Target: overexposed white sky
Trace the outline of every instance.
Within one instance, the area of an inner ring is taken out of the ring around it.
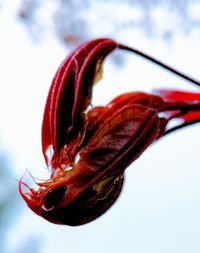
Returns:
[[[7,240],[7,252],[14,252],[28,237],[33,235],[40,240],[40,253],[67,252],[79,253],[106,252],[169,253],[185,252],[200,253],[200,160],[199,151],[200,145],[199,124],[162,139],[151,147],[135,162],[127,169],[125,186],[117,203],[104,215],[90,224],[79,227],[60,226],[51,224],[37,216],[29,210],[19,196],[18,203],[23,209],[9,232]],[[53,76],[59,64],[68,53],[50,33],[38,44],[33,42],[27,33],[26,29],[20,24],[16,16],[16,8],[19,2],[7,1],[0,12],[0,67],[0,112],[1,118],[0,133],[1,149],[9,154],[12,164],[14,173],[13,178],[19,179],[27,168],[36,178],[44,178],[48,176],[41,150],[41,125],[46,96]],[[174,87],[193,90],[198,90],[182,80],[133,55],[125,53],[127,55],[125,64],[120,68],[114,66],[108,59],[105,64],[103,80],[95,86],[93,104],[99,104],[106,103],[115,96],[126,91],[139,90],[151,91],[151,89],[159,87]],[[170,44],[164,41],[145,38],[141,31],[137,30],[132,35],[125,31],[120,41],[140,49],[200,80],[200,33],[191,33],[188,37],[178,34]],[[11,180],[8,184],[16,184],[17,192],[17,182]],[[18,207],[13,211],[17,213]]]

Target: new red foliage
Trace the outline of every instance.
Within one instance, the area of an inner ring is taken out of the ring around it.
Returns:
[[[181,128],[189,124],[200,122],[200,94],[179,91],[161,90],[148,94],[141,92],[132,92],[120,95],[105,106],[89,108],[92,95],[93,84],[101,77],[101,69],[104,58],[115,49],[127,50],[137,54],[198,85],[198,82],[151,57],[139,51],[117,43],[110,39],[97,39],[83,44],[68,56],[63,62],[56,73],[49,91],[45,108],[42,129],[42,149],[46,163],[51,171],[50,179],[42,183],[37,183],[39,187],[37,191],[28,187],[21,179],[19,183],[19,191],[29,207],[36,213],[49,221],[57,224],[78,225],[87,223],[95,219],[105,212],[116,200],[120,193],[123,185],[124,172],[127,167],[145,151],[150,144],[168,133]],[[183,122],[178,125],[170,128],[168,123],[175,118],[181,118]],[[24,193],[22,189],[23,185],[29,188],[29,192]],[[49,156],[51,150],[53,155]]]

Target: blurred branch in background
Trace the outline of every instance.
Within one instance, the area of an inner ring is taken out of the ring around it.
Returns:
[[[107,36],[119,39],[125,31],[129,30],[129,34],[136,29],[140,29],[147,36],[171,40],[177,31],[185,35],[192,32],[196,32],[200,33],[200,0],[149,0],[75,0],[59,0],[55,1],[51,0],[46,1],[32,0],[21,0],[21,5],[19,6],[18,15],[21,20],[27,27],[33,38],[41,39],[41,35],[48,31],[55,33],[60,40],[66,45],[70,47],[94,37]]]

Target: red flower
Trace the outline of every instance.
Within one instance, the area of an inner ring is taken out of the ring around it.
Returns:
[[[200,122],[200,94],[168,90],[162,90],[149,94],[141,92],[133,92],[121,95],[111,101],[108,105],[89,109],[93,83],[100,78],[102,62],[107,55],[117,48],[131,51],[198,85],[198,82],[180,73],[168,66],[136,50],[117,43],[109,39],[98,39],[83,44],[66,58],[59,68],[53,80],[48,96],[45,109],[42,130],[42,149],[47,165],[51,170],[50,179],[42,183],[37,183],[39,187],[37,191],[29,187],[21,179],[19,183],[19,191],[29,207],[36,213],[49,221],[57,224],[78,225],[88,223],[103,214],[116,200],[119,195],[123,185],[124,171],[131,163],[141,155],[150,144],[170,132],[190,124]],[[173,128],[169,128],[169,121],[174,118],[181,118],[183,122]],[[22,189],[24,185],[30,190],[25,194]],[[52,151],[53,155],[49,155]]]

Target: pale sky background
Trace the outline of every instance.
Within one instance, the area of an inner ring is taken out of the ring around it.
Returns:
[[[35,246],[39,253],[69,252],[78,253],[122,252],[129,253],[169,253],[186,252],[195,253],[200,253],[200,143],[200,124],[173,134],[153,145],[135,162],[126,170],[126,180],[124,188],[117,203],[103,216],[87,225],[76,227],[61,226],[52,224],[35,215],[18,196],[16,205],[8,214],[16,217],[6,232],[5,252],[14,253],[22,253],[25,246],[32,252],[36,252]],[[41,150],[41,124],[46,97],[54,74],[61,61],[70,52],[50,33],[46,33],[42,41],[35,43],[31,38],[16,16],[16,11],[19,1],[8,1],[2,5],[0,12],[0,118],[0,150],[8,155],[13,169],[12,177],[7,181],[7,187],[15,187],[17,192],[17,178],[18,180],[27,168],[35,178],[47,178],[47,172]],[[194,90],[198,90],[188,83],[131,54],[120,52],[127,55],[123,66],[117,67],[108,59],[104,65],[104,73],[103,80],[94,87],[94,104],[104,104],[118,94],[128,91],[137,90],[150,91],[154,88],[163,87],[173,87]],[[125,30],[119,41],[131,45],[146,52],[200,80],[200,32],[190,33],[187,37],[178,33],[171,42],[145,37],[138,29],[132,35]],[[104,35],[99,26],[99,36]],[[95,24],[97,31],[99,24]]]

